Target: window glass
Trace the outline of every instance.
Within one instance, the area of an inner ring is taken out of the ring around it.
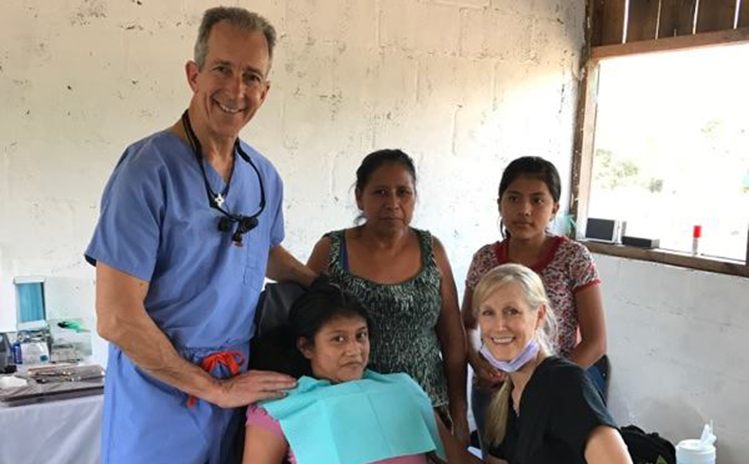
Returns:
[[[16,288],[18,319],[18,323],[30,322],[44,320],[46,317],[46,313],[44,299],[44,289],[43,282],[16,282]]]
[[[691,253],[693,227],[700,224],[702,231],[698,252],[706,256],[745,260],[749,223],[749,43],[607,59],[600,62],[594,144],[593,165],[588,217],[626,220],[626,235],[659,239],[661,248]]]

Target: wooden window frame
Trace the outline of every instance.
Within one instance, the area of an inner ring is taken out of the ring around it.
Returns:
[[[749,43],[749,27],[744,27],[739,29],[711,32],[618,44],[589,47],[585,50],[583,73],[578,100],[571,179],[570,208],[575,224],[583,224],[587,215],[592,173],[593,151],[596,116],[599,63],[602,59],[632,55],[692,49],[740,43]],[[746,256],[744,262],[697,256],[672,251],[657,249],[645,249],[629,246],[586,241],[582,238],[584,234],[584,227],[575,226],[570,234],[579,240],[589,248],[591,252],[682,267],[745,277],[749,277],[749,229],[747,234]]]

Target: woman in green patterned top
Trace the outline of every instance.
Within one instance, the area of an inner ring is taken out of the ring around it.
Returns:
[[[416,174],[412,159],[400,150],[379,150],[368,155],[357,170],[355,194],[363,223],[355,227],[327,233],[317,242],[307,265],[317,272],[328,272],[332,280],[359,299],[372,319],[370,368],[382,373],[404,372],[409,374],[428,394],[437,412],[452,424],[453,432],[460,442],[467,445],[469,436],[466,414],[466,367],[465,334],[461,322],[454,279],[446,253],[440,241],[428,232],[410,227],[416,199]]]

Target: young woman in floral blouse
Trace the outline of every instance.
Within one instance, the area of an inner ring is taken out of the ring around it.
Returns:
[[[606,333],[599,278],[592,256],[584,246],[565,237],[552,235],[546,229],[558,211],[561,192],[561,180],[553,164],[539,157],[522,157],[511,162],[504,171],[499,188],[498,205],[501,218],[503,239],[483,246],[474,254],[466,279],[462,309],[465,328],[469,330],[476,329],[476,321],[471,310],[473,290],[478,282],[488,271],[501,264],[516,263],[525,265],[540,275],[558,323],[557,351],[562,356],[587,369],[594,365],[606,352]],[[478,353],[475,347],[469,346],[468,359],[474,370],[473,410],[480,434],[483,430],[484,411],[493,390],[504,380],[504,374],[491,367]],[[605,391],[604,382],[594,366],[589,373],[599,389]]]

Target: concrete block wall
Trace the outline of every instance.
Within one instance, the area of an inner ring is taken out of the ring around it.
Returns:
[[[380,147],[401,147],[416,158],[419,178],[416,226],[432,230],[446,245],[460,291],[471,255],[480,245],[497,239],[496,190],[501,170],[509,160],[524,154],[542,155],[557,163],[567,192],[585,7],[584,0],[262,0],[227,2],[257,10],[267,16],[281,33],[271,76],[273,82],[268,101],[242,135],[274,161],[286,182],[287,248],[305,260],[314,242],[327,230],[349,226],[357,213],[353,200],[354,171],[365,154]],[[202,10],[215,2],[178,0],[7,0],[0,21],[0,330],[13,330],[15,323],[14,275],[45,275],[50,316],[93,318],[93,271],[81,258],[96,221],[101,190],[126,144],[174,123],[190,98],[182,67],[190,57]],[[703,417],[717,419],[720,463],[744,462],[746,426],[740,422],[745,409],[747,333],[747,287],[743,280],[600,256],[614,370],[611,405],[618,420],[658,430],[673,439],[696,435]],[[710,347],[722,357],[704,357]]]
[[[633,423],[651,431],[656,431],[675,442],[685,438],[699,438],[704,423],[714,419],[719,463],[744,463],[749,453],[746,437],[749,433],[746,417],[749,412],[749,371],[749,287],[745,278],[728,276],[600,255],[595,255],[602,278],[612,372],[609,406],[617,422],[623,425]]]
[[[432,230],[446,244],[460,288],[473,250],[497,237],[495,194],[500,172],[508,160],[530,152],[551,158],[568,179],[579,54],[583,41],[584,2],[541,0],[522,2],[478,0],[431,1],[409,0],[269,0],[231,3],[258,10],[272,21],[280,34],[271,76],[272,88],[267,102],[242,135],[274,161],[286,182],[287,247],[304,260],[316,240],[327,230],[349,226],[357,214],[351,188],[356,167],[367,152],[384,147],[401,147],[417,160],[419,204],[414,225]],[[214,2],[131,0],[6,1],[0,21],[0,285],[0,330],[11,330],[15,325],[14,275],[40,275],[48,278],[48,305],[51,316],[93,315],[93,271],[81,257],[96,220],[101,190],[125,145],[174,122],[190,99],[182,67],[190,57],[201,13]]]

